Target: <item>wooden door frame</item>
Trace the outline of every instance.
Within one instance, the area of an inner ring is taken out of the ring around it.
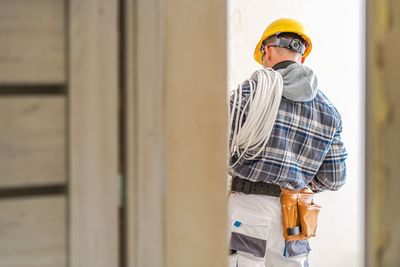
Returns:
[[[141,266],[162,267],[164,260],[164,235],[163,231],[164,217],[164,185],[163,124],[163,84],[162,19],[162,0],[125,0],[124,4],[123,51],[123,79],[125,115],[124,119],[125,129],[124,169],[126,188],[126,220],[127,240],[126,244],[127,266],[132,267]]]

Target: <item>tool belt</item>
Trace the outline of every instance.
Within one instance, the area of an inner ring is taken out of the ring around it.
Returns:
[[[313,202],[314,193],[309,189],[307,188],[302,190],[298,190],[282,189],[281,197],[282,215],[282,219],[283,233],[285,240],[289,241],[310,239],[308,238],[313,237],[316,235],[317,222],[317,218],[321,207]]]
[[[313,202],[314,193],[309,189],[297,190],[283,189],[278,185],[270,183],[260,182],[254,182],[244,179],[233,177],[232,180],[231,191],[236,192],[241,192],[245,194],[267,195],[269,196],[280,197],[282,212],[282,221],[283,233],[285,240],[290,241],[308,239],[316,235],[317,222],[317,218],[321,207]]]

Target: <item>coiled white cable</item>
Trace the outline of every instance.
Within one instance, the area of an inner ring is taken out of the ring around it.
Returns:
[[[238,89],[234,91],[233,100],[229,115],[229,135],[231,138],[231,143],[229,148],[230,158],[236,154],[237,160],[228,167],[233,168],[242,158],[249,160],[256,158],[265,148],[269,139],[278,111],[282,96],[283,86],[283,80],[281,75],[277,72],[270,68],[265,69],[257,70],[248,81],[250,88],[250,94],[248,99],[244,105],[242,103],[243,94],[242,89],[242,84],[239,85]],[[243,121],[246,110],[248,110],[245,121]]]

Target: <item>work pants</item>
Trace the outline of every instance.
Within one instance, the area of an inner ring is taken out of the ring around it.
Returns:
[[[308,267],[308,254],[310,250],[309,245],[307,240],[302,241],[286,242],[283,237],[282,230],[281,208],[280,199],[276,197],[261,195],[256,195],[234,192],[230,193],[228,202],[229,208],[230,250],[237,251],[229,256],[229,267]]]

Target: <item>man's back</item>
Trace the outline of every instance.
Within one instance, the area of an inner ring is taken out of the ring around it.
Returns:
[[[304,71],[305,67],[297,63],[290,62],[281,66],[282,75],[284,81],[283,96],[279,108],[276,120],[266,147],[260,155],[252,160],[240,160],[231,170],[232,176],[257,182],[266,182],[275,183],[284,188],[301,189],[308,185],[315,191],[330,190],[335,190],[341,187],[345,181],[345,161],[347,154],[340,139],[340,135],[342,128],[342,122],[339,114],[327,97],[317,88],[317,83],[310,83],[310,76],[315,74]],[[243,86],[244,103],[249,97],[250,92],[248,81]],[[288,67],[295,70],[288,74],[284,70]],[[230,162],[236,162],[237,158],[233,157]],[[291,64],[298,64],[297,67]]]

